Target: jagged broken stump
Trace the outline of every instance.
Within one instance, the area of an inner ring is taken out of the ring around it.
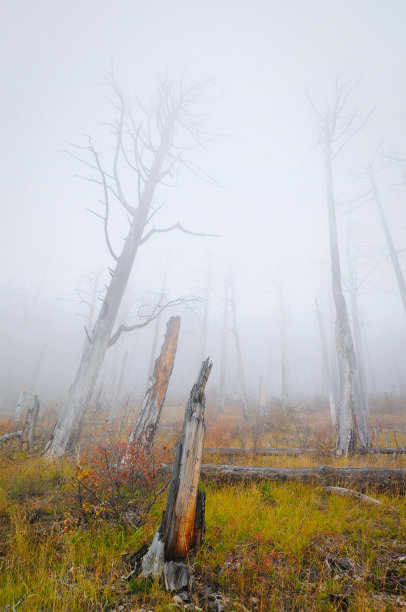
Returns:
[[[186,408],[181,439],[176,448],[173,468],[170,483],[167,503],[160,526],[148,551],[140,563],[143,577],[164,577],[166,590],[179,591],[188,587],[193,551],[203,542],[205,526],[204,516],[205,508],[205,494],[198,490],[205,429],[204,419],[205,401],[204,390],[213,364],[208,359],[202,363],[198,378],[192,389]]]

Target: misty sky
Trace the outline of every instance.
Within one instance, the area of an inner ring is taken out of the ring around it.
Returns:
[[[113,64],[117,80],[130,101],[137,96],[148,106],[153,97],[157,81],[164,74],[190,82],[207,81],[206,127],[219,140],[190,157],[222,186],[205,183],[184,170],[173,187],[160,186],[155,203],[166,203],[157,221],[162,227],[180,221],[191,230],[219,234],[221,238],[201,239],[174,233],[154,238],[137,257],[130,293],[139,295],[160,290],[165,260],[169,260],[168,289],[171,295],[195,293],[203,285],[208,252],[212,252],[214,275],[209,349],[216,366],[218,360],[223,276],[230,261],[235,273],[239,320],[250,389],[256,389],[257,376],[279,368],[278,306],[274,281],[282,273],[289,302],[289,343],[293,370],[303,379],[320,370],[319,341],[313,299],[320,298],[326,319],[330,313],[328,239],[322,152],[314,146],[317,139],[316,117],[304,89],[321,111],[332,101],[337,74],[343,82],[360,80],[349,101],[347,110],[358,109],[361,119],[375,108],[365,128],[351,141],[338,160],[335,169],[337,199],[353,199],[369,187],[360,176],[379,146],[376,166],[382,167],[387,153],[406,158],[405,2],[401,0],[306,0],[219,0],[165,0],[2,1],[0,46],[2,94],[0,101],[1,143],[0,332],[3,384],[9,375],[17,387],[26,383],[44,341],[47,345],[46,365],[41,381],[44,390],[47,376],[61,376],[61,393],[75,369],[83,339],[83,323],[77,315],[78,306],[67,300],[84,274],[111,266],[100,221],[88,212],[101,196],[96,187],[74,177],[84,169],[62,151],[67,141],[80,143],[84,133],[92,133],[99,150],[108,152],[112,142],[103,123],[114,117],[102,71]],[[377,370],[400,366],[406,333],[405,319],[373,202],[352,212],[354,246],[366,258],[374,254],[380,260],[359,302],[367,339]],[[378,179],[397,248],[404,249],[406,189],[403,164],[380,171]],[[117,216],[113,226],[112,241],[119,249],[126,222]],[[345,204],[338,211],[343,248],[348,215]],[[185,339],[184,360],[193,349],[193,336]],[[272,392],[277,392],[280,376],[276,373]],[[36,299],[36,313],[29,314],[31,301]],[[313,390],[310,383],[303,383],[303,390]]]

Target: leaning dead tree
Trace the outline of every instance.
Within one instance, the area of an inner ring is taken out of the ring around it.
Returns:
[[[234,279],[230,279],[230,286],[231,291],[230,298],[230,306],[232,318],[232,333],[234,337],[235,343],[237,363],[237,386],[242,404],[244,421],[248,421],[248,405],[244,371],[242,355],[239,332],[237,324],[235,286]]]
[[[140,448],[149,453],[151,449],[156,430],[158,426],[166,393],[173,367],[176,354],[180,323],[180,317],[176,316],[169,319],[166,333],[159,357],[156,359],[153,372],[150,378],[148,387],[141,410],[134,426],[130,433],[126,451],[122,462],[126,463],[131,453],[132,446],[135,444],[138,450]]]
[[[178,591],[188,586],[191,563],[194,551],[203,541],[205,526],[204,516],[205,508],[205,494],[198,489],[205,431],[204,417],[205,405],[204,391],[213,364],[208,359],[202,363],[197,381],[193,387],[186,407],[182,435],[176,449],[166,508],[159,528],[148,551],[142,561],[142,576],[147,577],[164,577],[165,585],[168,590]]]
[[[332,107],[327,106],[324,112],[320,112],[312,103],[313,108],[317,115],[319,128],[318,143],[323,150],[326,182],[326,199],[328,215],[332,289],[336,313],[335,334],[340,380],[340,398],[338,416],[337,454],[348,453],[356,446],[358,438],[362,447],[368,447],[370,443],[368,428],[368,420],[361,397],[356,357],[346,304],[343,290],[336,211],[336,203],[333,167],[336,159],[346,145],[362,128],[366,121],[362,123],[358,122],[358,111],[346,112],[347,101],[354,88],[347,85],[340,85],[337,78],[336,84],[335,99]]]
[[[403,307],[406,313],[406,281],[400,264],[398,252],[395,247],[394,243],[385,212],[372,163],[367,170],[367,176],[370,182],[372,195],[376,205],[384,234],[392,265],[398,286]]]
[[[130,107],[111,74],[107,78],[112,91],[113,99],[112,104],[117,116],[109,126],[113,140],[112,157],[109,161],[99,152],[92,138],[87,135],[85,145],[73,145],[67,152],[82,164],[90,174],[81,177],[97,185],[102,193],[103,212],[91,211],[102,220],[105,239],[114,266],[110,269],[110,278],[101,308],[93,327],[88,333],[88,341],[83,350],[76,375],[65,400],[63,407],[45,451],[48,457],[59,457],[73,449],[79,439],[85,412],[92,396],[106,352],[118,339],[121,335],[143,327],[158,317],[163,309],[180,302],[176,299],[169,303],[163,295],[151,312],[145,314],[141,322],[120,325],[114,330],[118,313],[139,248],[157,235],[178,230],[193,235],[208,235],[187,230],[178,222],[168,227],[157,227],[152,222],[161,207],[154,207],[153,200],[159,184],[171,179],[183,165],[198,175],[205,175],[196,165],[185,159],[185,152],[208,142],[211,138],[201,132],[197,115],[192,114],[196,104],[204,102],[201,95],[201,86],[184,87],[165,80],[158,85],[156,102],[152,111],[147,111],[139,105],[136,114]],[[128,218],[129,227],[124,243],[120,239],[118,252],[110,237],[109,224],[112,205],[117,205]],[[124,185],[135,185],[135,191],[129,193]],[[132,180],[127,180],[131,172]]]

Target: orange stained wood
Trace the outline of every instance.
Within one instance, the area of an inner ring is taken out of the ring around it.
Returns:
[[[159,409],[165,396],[169,376],[170,376],[172,370],[177,346],[180,323],[180,316],[172,317],[168,323],[167,331],[164,344],[160,358],[156,360],[154,368],[154,376],[155,382],[152,394],[152,400],[156,400],[156,405]]]

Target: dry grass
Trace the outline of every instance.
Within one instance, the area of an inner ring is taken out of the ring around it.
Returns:
[[[284,610],[406,610],[406,499],[399,494],[366,492],[384,502],[382,506],[372,506],[358,500],[325,493],[321,488],[293,483],[269,483],[242,485],[222,485],[211,482],[206,484],[206,539],[195,560],[196,575],[201,582],[212,584],[233,602],[228,609],[238,610],[236,601],[253,611]],[[136,531],[105,516],[94,516],[84,523],[78,510],[77,493],[70,478],[75,468],[69,461],[53,465],[38,457],[3,452],[0,461],[0,609],[34,611],[115,610],[174,610],[172,599],[157,583],[136,578],[124,579],[132,569],[134,553],[144,544],[149,543],[158,524],[165,500],[161,499],[152,509],[144,525]],[[325,440],[332,433],[320,413],[308,415],[310,433],[305,443],[311,442],[325,454],[267,457],[252,456],[235,458],[235,463],[290,467],[310,466],[318,464],[387,467],[405,467],[406,456],[360,456],[339,459],[327,452]],[[267,431],[258,434],[252,422],[244,431],[234,424],[235,414],[229,407],[220,419],[208,410],[206,446],[240,446],[241,438],[248,448],[255,440],[264,446],[268,436],[281,438],[280,446],[297,446],[297,428],[285,415],[276,411]],[[168,444],[173,447],[183,411],[180,407],[173,428],[168,409],[157,445]],[[223,457],[211,455],[204,460],[224,462]]]

